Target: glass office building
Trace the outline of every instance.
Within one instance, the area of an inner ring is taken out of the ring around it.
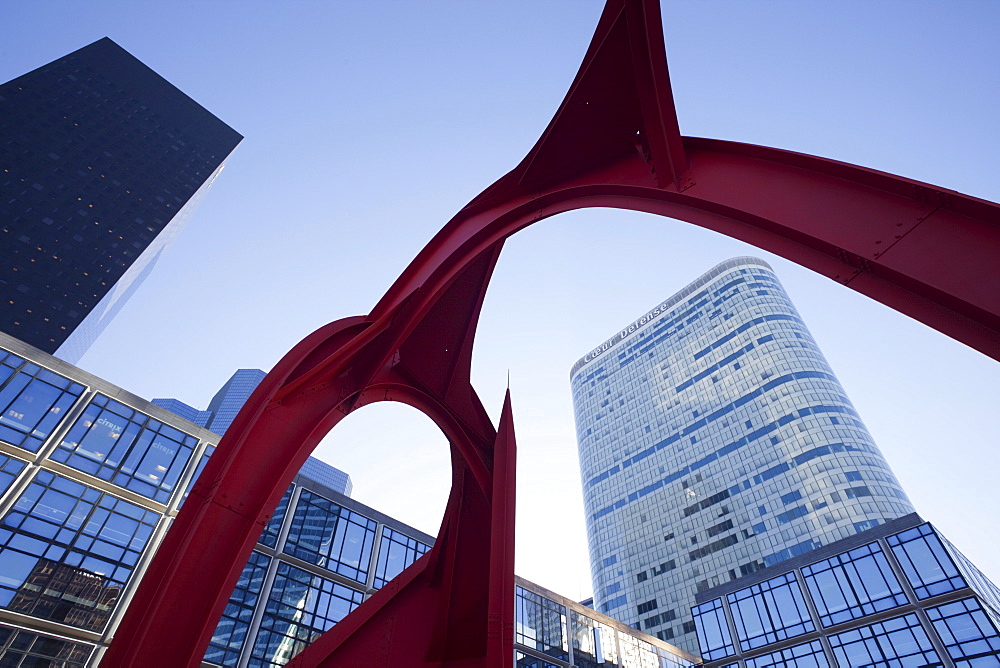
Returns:
[[[282,500],[243,571],[205,655],[205,666],[274,668],[282,665],[430,549],[434,539],[332,490],[301,474]],[[685,668],[699,664],[699,658],[521,578],[515,578],[515,654],[512,665],[519,668]]]
[[[124,610],[124,606],[178,510],[202,457],[216,444],[218,436],[167,411],[0,332],[0,665],[47,665],[67,667],[95,665]]]
[[[589,352],[571,372],[596,609],[695,653],[699,650],[690,609],[697,593],[913,512],[911,505],[774,273],[764,261],[743,256],[720,264]]]
[[[76,362],[136,289],[186,221],[240,140],[240,135],[108,38],[103,39],[0,86],[0,243],[5,255],[0,271],[0,330],[67,361]]]
[[[983,667],[1000,665],[1000,591],[934,528],[912,514],[699,594],[694,612],[702,654],[708,668],[761,668],[765,666],[810,667],[912,666]]]
[[[196,478],[218,442],[218,435],[0,332],[0,666],[97,667],[137,585]],[[205,655],[204,666],[280,666],[429,550],[434,539],[338,492],[339,470],[312,459],[297,475],[260,537],[229,600]],[[697,664],[697,658],[594,611],[517,578],[516,652],[511,664],[523,668],[685,668]]]

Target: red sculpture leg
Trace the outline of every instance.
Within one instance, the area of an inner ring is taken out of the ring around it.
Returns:
[[[640,210],[684,220],[746,241],[815,270],[1000,360],[1000,205],[865,168],[770,148],[680,136],[673,105],[656,0],[608,0],[578,75],[552,121],[522,163],[468,204],[427,244],[368,316],[340,320],[307,337],[274,368],[246,405],[222,441],[152,563],[117,632],[102,666],[197,666],[253,544],[290,481],[319,440],[349,411],[376,400],[403,400],[423,411],[442,428],[452,445],[453,487],[436,547],[296,659],[296,666],[500,666],[512,661],[514,442],[508,397],[497,435],[470,383],[471,350],[482,301],[503,241],[524,227],[561,211],[594,206]]]

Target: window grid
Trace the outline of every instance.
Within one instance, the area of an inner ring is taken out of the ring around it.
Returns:
[[[378,589],[382,587],[429,550],[430,546],[384,525],[381,539],[373,586]]]
[[[707,660],[715,660],[734,655],[734,646],[725,615],[721,597],[693,608],[694,619],[701,648],[701,656]]]
[[[190,459],[197,444],[197,439],[112,399],[98,394],[91,401],[52,454],[51,458],[83,472],[97,477],[161,503],[167,503],[175,489],[179,478]]]
[[[296,505],[288,538],[284,547],[286,553],[362,583],[366,582],[377,523],[370,519],[308,490],[303,489]]]
[[[941,665],[941,660],[934,648],[931,641],[916,615],[910,614],[829,636],[829,640],[835,656],[842,666],[884,666],[888,668],[902,668],[912,666]]]
[[[568,660],[567,620],[564,607],[534,593],[519,587],[515,587],[515,642],[562,660]]]
[[[55,668],[85,668],[94,648],[89,644],[46,635],[29,630],[0,624],[0,665],[5,667],[22,666],[51,666]]]
[[[828,668],[829,664],[819,639],[813,641],[749,659],[745,661],[746,668]]]
[[[226,666],[235,666],[245,643],[250,625],[263,585],[270,559],[261,553],[253,552],[242,572],[205,653],[204,660]]]
[[[938,538],[934,533],[929,524],[924,524],[888,537],[886,540],[900,564],[918,599],[924,599],[968,586]]]
[[[0,440],[33,453],[37,452],[55,427],[85,390],[84,386],[0,349]]]
[[[330,628],[360,604],[364,598],[362,593],[279,561],[274,582],[252,653],[251,666],[281,666],[321,634]]]
[[[12,509],[0,522],[0,607],[94,631],[101,631],[119,599],[125,586],[159,519],[158,514],[41,469]]]
[[[16,478],[27,466],[26,462],[17,459],[0,453],[0,496],[6,493]]]
[[[727,596],[741,646],[746,651],[815,630],[794,573],[787,573],[733,593]]]
[[[902,588],[892,570],[887,558],[877,542],[866,545],[805,567],[801,571],[817,608],[821,624],[826,627],[906,604],[907,600]]]
[[[965,666],[1000,665],[1000,637],[997,630],[997,619],[991,617],[975,598],[968,598],[927,609],[928,616],[951,657],[959,667]]]

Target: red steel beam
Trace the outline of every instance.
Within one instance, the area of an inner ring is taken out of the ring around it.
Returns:
[[[514,481],[514,439],[509,395],[496,431],[470,383],[472,344],[485,292],[505,239],[534,222],[569,209],[598,206],[644,211],[687,221],[743,240],[812,269],[935,328],[996,359],[1000,359],[1000,205],[900,177],[826,159],[757,146],[680,136],[673,105],[656,0],[608,0],[581,69],[549,126],[521,164],[474,199],[431,240],[367,316],[339,320],[310,335],[283,358],[254,393],[218,447],[139,586],[102,666],[197,667],[241,570],[278,500],[315,445],[349,412],[372,401],[395,400],[416,406],[439,425],[452,444],[453,486],[435,548],[293,660],[295,667],[501,667],[512,661]]]

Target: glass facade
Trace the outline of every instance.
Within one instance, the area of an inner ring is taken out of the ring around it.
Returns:
[[[7,167],[0,175],[0,242],[5,260],[0,269],[0,330],[74,363],[144,279],[242,137],[112,41],[105,38],[0,86],[0,162]]]
[[[376,532],[377,522],[308,490],[302,490],[294,511],[285,550],[288,554],[362,583],[367,581]]]
[[[52,459],[162,503],[166,502],[174,492],[179,478],[190,459],[199,440],[104,395],[98,395],[93,398],[51,455]]]
[[[84,386],[41,367],[7,351],[0,350],[0,431],[0,441],[35,453],[83,392]]]
[[[914,613],[882,622],[864,626],[842,633],[830,636],[830,643],[839,664],[843,666],[916,666],[941,665],[940,658],[936,652],[926,632]]]
[[[10,615],[0,623],[0,666],[98,666],[131,595],[170,524],[216,448],[219,436],[0,332],[0,397],[10,420],[0,420],[0,471],[0,612]],[[430,550],[434,539],[347,497],[329,483],[342,487],[347,474],[313,459],[285,491],[236,583],[203,658],[206,666],[280,666]],[[510,660],[520,666],[628,668],[689,668],[697,659],[596,612],[517,578],[517,655]]]
[[[995,610],[983,605],[974,598],[968,598],[928,609],[927,614],[943,643],[950,658],[959,666],[971,666],[1000,665],[1000,614]]]
[[[86,643],[75,642],[68,639],[32,631],[0,623],[0,666],[24,667],[81,668],[86,666],[93,652],[93,646]]]
[[[814,630],[808,611],[794,574],[788,573],[729,595],[728,600],[741,645],[745,651],[783,640]]]
[[[211,434],[10,337],[0,333],[0,535],[0,608],[10,615],[0,627],[0,665],[95,666],[129,596],[174,515],[199,460],[213,447]]]
[[[249,666],[282,666],[320,634],[333,626],[364,600],[363,592],[334,582],[286,563],[279,561],[270,594],[267,600],[259,632],[254,643]]]
[[[770,267],[756,258],[735,258],[718,266],[590,352],[573,367],[571,375],[596,608],[695,652],[698,646],[689,611],[698,593],[914,511],[904,493]]]
[[[801,569],[802,573],[817,608],[822,625],[826,627],[906,604],[906,597],[881,548],[876,542]]]
[[[381,542],[373,586],[378,589],[383,586],[430,549],[428,545],[403,533],[384,526],[381,535]]]
[[[1000,666],[1000,614],[988,603],[996,597],[999,590],[981,574],[974,580],[983,587],[972,587],[947,575],[955,570],[958,553],[944,548],[946,541],[929,525],[912,515],[885,524],[855,538],[823,547],[824,559],[813,561],[807,555],[787,564],[792,569],[774,578],[771,571],[781,569],[784,564],[702,593],[694,611],[703,655],[707,668],[724,668],[739,658],[745,668],[781,665],[860,667],[952,666]],[[927,585],[952,584],[928,595]],[[800,634],[803,640],[788,648],[786,640]],[[731,633],[736,634],[738,645],[730,641]],[[781,590],[784,601],[779,602],[776,592]]]
[[[913,529],[891,537],[887,541],[900,564],[917,597],[923,599],[967,586],[957,567],[947,553],[941,541],[928,524]]]

